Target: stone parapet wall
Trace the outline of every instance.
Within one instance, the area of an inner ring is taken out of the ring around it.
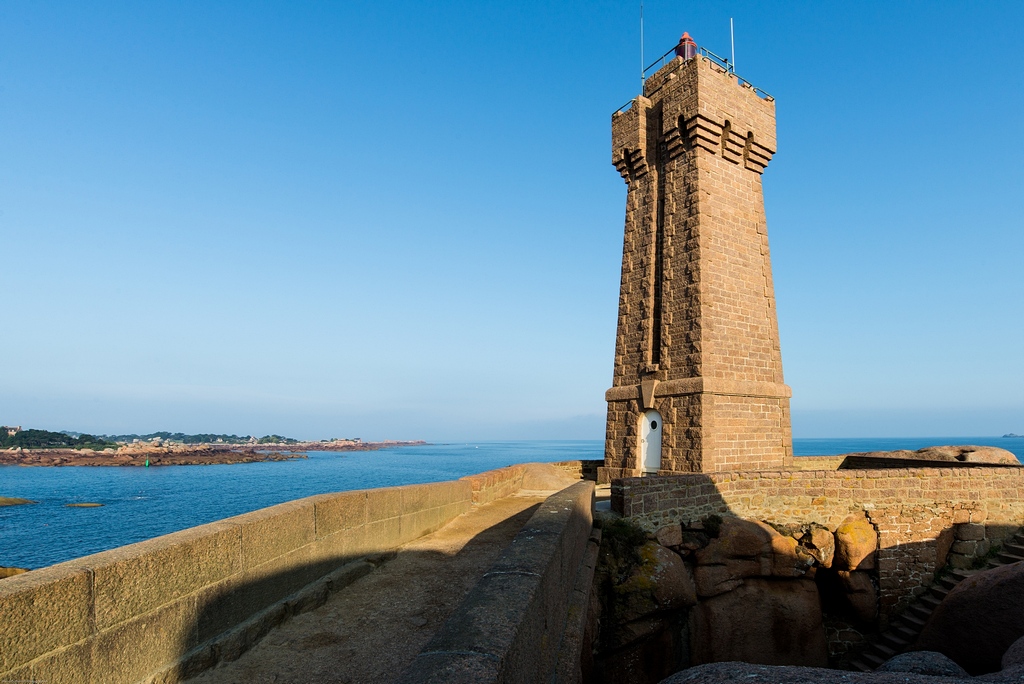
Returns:
[[[471,488],[473,504],[483,504],[499,499],[517,492],[521,487],[525,470],[525,465],[520,464],[460,478],[459,482],[467,483]]]
[[[597,480],[598,468],[603,466],[605,460],[601,459],[593,459],[589,460],[578,460],[558,462],[550,464],[564,471],[571,476],[586,480]]]
[[[735,472],[620,479],[612,482],[612,508],[651,530],[673,523],[696,521],[711,515],[728,515],[780,524],[819,524],[833,530],[850,516],[866,516],[878,534],[877,576],[880,593],[880,609],[884,617],[898,611],[933,580],[935,571],[943,565],[956,529],[968,523],[985,527],[979,536],[997,545],[1024,522],[1024,467],[974,468],[900,468],[896,469]]]
[[[836,455],[834,456],[794,456],[791,463],[786,469],[799,470],[837,470],[842,466],[846,457],[845,455]]]
[[[444,624],[397,681],[402,684],[446,683],[459,684],[505,684],[562,681],[578,681],[581,641],[563,638],[573,631],[569,607],[577,587],[591,587],[594,558],[589,565],[584,560],[592,530],[594,483],[586,481],[575,484],[548,498]],[[559,669],[560,653],[573,676],[571,680]]]
[[[328,592],[353,580],[372,567],[360,559],[392,549],[433,531],[477,504],[515,493],[523,480],[522,466],[515,466],[454,481],[322,495],[294,501],[4,579],[0,585],[0,680],[115,684],[120,682],[177,681],[211,665],[230,651],[235,657],[275,623],[325,600]]]

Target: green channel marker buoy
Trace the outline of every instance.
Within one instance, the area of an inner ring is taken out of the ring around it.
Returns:
[[[145,467],[149,467],[150,463],[149,459],[146,459],[145,463]]]

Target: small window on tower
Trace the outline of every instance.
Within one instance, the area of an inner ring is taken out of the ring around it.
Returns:
[[[731,122],[728,120],[726,120],[723,125],[722,130],[721,143],[721,147],[723,156],[725,156],[727,151],[727,146],[729,138],[731,134]]]

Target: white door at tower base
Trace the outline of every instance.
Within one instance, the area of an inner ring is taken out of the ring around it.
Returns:
[[[640,465],[642,474],[655,473],[660,469],[661,457],[662,432],[663,430],[662,419],[658,411],[652,409],[647,411],[641,416],[640,435]]]

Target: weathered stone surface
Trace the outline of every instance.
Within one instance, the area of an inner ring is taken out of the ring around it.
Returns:
[[[771,575],[781,577],[800,577],[805,575],[814,563],[814,559],[807,550],[799,546],[797,541],[793,538],[776,533],[771,542],[772,564]]]
[[[984,525],[977,523],[964,523],[956,526],[955,531],[956,540],[967,541],[975,541],[985,539],[986,535]]]
[[[698,595],[705,597],[715,596],[738,587],[744,578],[761,576],[798,577],[806,576],[815,561],[808,550],[800,546],[794,538],[780,534],[776,529],[762,522],[745,520],[730,517],[723,519],[718,538],[711,540],[708,546],[696,552],[697,567],[695,573]]]
[[[835,539],[833,534],[828,529],[814,524],[801,541],[807,547],[810,554],[821,566],[827,568],[831,567],[835,551]]]
[[[1024,635],[1015,641],[1006,651],[1001,658],[1001,664],[1003,669],[1019,666],[1024,666]]]
[[[948,677],[969,677],[968,673],[951,659],[941,653],[933,651],[913,651],[897,655],[887,661],[877,668],[877,672],[891,672],[912,673]]]
[[[702,601],[691,612],[692,656],[694,664],[735,660],[756,663],[825,666],[827,662],[827,649],[817,589],[813,581],[754,578],[745,580],[742,586],[721,595]]]
[[[951,544],[950,550],[955,553],[966,555],[974,555],[977,549],[978,542],[973,540],[967,541],[957,540]]]
[[[835,549],[833,565],[837,570],[867,570],[875,568],[875,551],[877,547],[877,535],[875,529],[868,520],[862,517],[851,516],[841,523],[834,534],[835,542]]]
[[[878,609],[877,592],[868,572],[860,571],[836,571],[843,588],[846,601],[858,618],[865,622],[873,621],[877,616]]]
[[[842,456],[865,457],[883,459],[946,461],[953,463],[982,463],[1020,466],[1020,462],[1012,452],[997,447],[966,445],[942,446],[927,447],[916,451],[906,450],[863,452],[844,454]]]
[[[632,684],[647,684],[657,682],[684,665],[679,660],[682,650],[679,640],[679,632],[671,627],[666,621],[658,619],[650,621],[656,628],[644,639],[635,641],[630,645],[599,658],[598,665],[602,682],[628,682]]]
[[[921,634],[916,645],[917,649],[938,651],[951,658],[969,672],[974,675],[1000,670],[1003,655],[1015,641],[1024,636],[1024,561],[981,572],[960,582],[935,610]]]
[[[696,553],[697,564],[706,565],[721,564],[733,559],[750,559],[757,558],[769,550],[773,536],[779,534],[767,525],[734,517],[724,517],[721,523],[718,537],[711,540],[707,546]]]
[[[952,528],[946,528],[936,536],[936,557],[935,568],[941,568],[946,564],[951,546],[954,540],[954,532]]]
[[[959,445],[961,446],[942,446],[925,448],[915,452],[922,458],[937,460],[947,460],[971,463],[981,463],[1011,465],[1020,466],[1020,462],[1013,453],[1005,449],[989,446]]]
[[[579,478],[572,477],[566,471],[548,463],[528,463],[524,465],[523,479],[521,487],[523,490],[540,491],[559,491],[579,481]]]
[[[682,551],[687,552],[696,551],[705,547],[709,544],[710,540],[708,536],[703,532],[690,530],[686,530],[682,532],[682,540],[679,546]]]
[[[654,558],[653,571],[650,576],[654,584],[654,597],[659,606],[666,610],[670,610],[692,606],[697,603],[697,599],[694,580],[689,569],[677,554],[660,546],[655,546],[652,550]]]
[[[626,581],[615,587],[617,602],[616,616],[620,622],[626,623],[641,619],[655,613],[679,609],[694,605],[698,601],[694,581],[688,568],[678,555],[654,542],[647,542],[639,551],[642,563],[636,567]]]
[[[715,596],[732,590],[742,585],[744,578],[757,577],[763,574],[763,567],[760,560],[750,559],[737,559],[728,561],[722,564],[708,565],[698,565],[693,572],[698,595],[703,598]]]
[[[659,544],[666,547],[677,547],[681,545],[683,540],[682,530],[680,524],[670,524],[659,527],[656,533],[656,537]]]
[[[663,680],[661,684],[960,684],[979,684],[983,681],[987,684],[1020,684],[1024,671],[1016,672],[1008,671],[986,676],[982,679],[967,677],[948,677],[938,678],[934,676],[902,672],[873,672],[867,673],[839,671],[812,667],[777,667],[734,662],[701,665],[681,671]]]

